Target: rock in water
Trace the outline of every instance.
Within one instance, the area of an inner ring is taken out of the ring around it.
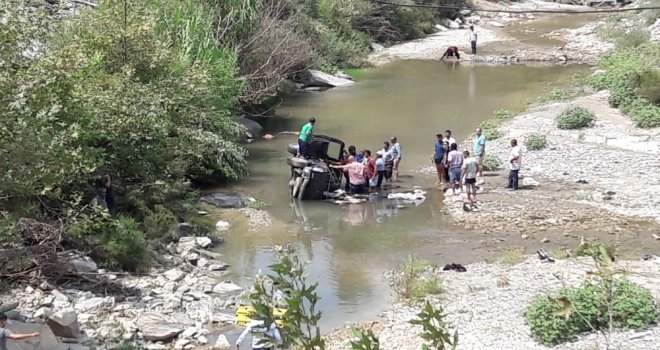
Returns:
[[[75,310],[68,308],[59,311],[49,316],[48,315],[47,324],[50,328],[54,334],[60,337],[72,338],[76,338],[78,331],[78,323],[77,314]]]
[[[258,137],[261,133],[263,129],[263,127],[257,122],[253,120],[244,117],[239,120],[239,121],[247,130],[248,133],[253,137]]]
[[[166,341],[176,337],[184,331],[185,327],[186,326],[167,322],[163,319],[155,315],[147,314],[139,317],[137,324],[139,331],[143,333],[144,340],[151,341]]]
[[[216,222],[216,230],[221,232],[229,230],[231,228],[231,224],[230,223],[226,221],[221,220]]]
[[[336,87],[349,86],[355,84],[354,81],[333,76],[329,74],[320,71],[314,70],[308,70],[304,75],[304,81],[306,86],[325,87]]]
[[[201,201],[205,203],[211,204],[219,208],[244,208],[249,204],[255,201],[254,198],[249,197],[241,194],[231,193],[226,194],[224,193],[217,193],[208,195],[201,198]]]
[[[222,334],[218,336],[218,337],[212,348],[214,350],[230,350],[231,346],[227,338],[224,334]]]
[[[197,237],[196,239],[196,243],[198,247],[205,249],[211,247],[213,244],[213,242],[211,238],[207,237]],[[217,228],[217,223],[216,226]]]
[[[233,283],[221,282],[214,286],[212,292],[218,294],[222,295],[226,295],[239,294],[243,289],[243,288]]]

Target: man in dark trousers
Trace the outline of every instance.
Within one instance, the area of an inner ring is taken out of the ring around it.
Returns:
[[[309,119],[309,122],[304,125],[301,129],[298,140],[299,146],[299,156],[307,157],[309,150],[310,144],[312,140],[313,136],[313,129],[315,122],[315,118],[313,117]]]
[[[476,55],[477,53],[477,34],[475,30],[474,31],[474,26],[470,26],[470,33],[469,37],[471,45],[471,53],[472,55]]]
[[[444,60],[446,58],[454,57],[458,60],[460,60],[460,55],[457,47],[455,46],[449,46],[448,48],[440,59],[440,60]]]

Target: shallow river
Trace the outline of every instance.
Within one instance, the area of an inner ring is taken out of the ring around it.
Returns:
[[[227,190],[245,192],[265,201],[274,221],[272,227],[257,233],[238,226],[225,236],[225,243],[218,249],[232,266],[232,279],[247,287],[258,269],[264,269],[275,260],[271,246],[288,242],[296,244],[302,256],[310,261],[310,279],[320,282],[321,307],[325,313],[322,324],[325,331],[349,321],[368,319],[377,315],[386,305],[390,290],[381,277],[384,271],[397,265],[410,253],[442,264],[454,262],[466,264],[484,257],[478,249],[478,238],[449,225],[442,213],[442,195],[436,190],[430,189],[426,201],[419,206],[402,209],[390,209],[383,203],[342,206],[321,202],[296,203],[290,200],[288,193],[289,169],[286,164],[286,144],[296,142],[296,136],[278,136],[278,132],[287,130],[296,131],[311,115],[316,117],[315,133],[334,136],[360,148],[379,149],[383,141],[394,135],[399,138],[404,153],[401,168],[403,186],[419,185],[431,189],[435,178],[417,171],[429,165],[436,133],[451,129],[459,142],[470,134],[481,121],[490,117],[494,109],[505,108],[519,111],[532,99],[556,86],[568,84],[574,75],[589,73],[585,66],[550,67],[510,66],[495,67],[446,64],[428,61],[404,61],[361,72],[355,86],[322,92],[302,93],[286,98],[275,117],[264,123],[267,131],[277,136],[274,140],[256,142],[250,145],[250,176]]]

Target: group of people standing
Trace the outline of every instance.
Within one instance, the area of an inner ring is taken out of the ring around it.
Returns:
[[[382,189],[383,181],[390,183],[399,181],[399,167],[402,157],[402,149],[395,135],[389,141],[385,141],[382,149],[373,154],[368,148],[358,152],[355,146],[349,146],[344,156],[344,160],[339,164],[330,164],[332,168],[343,170],[345,175],[345,187],[346,191],[354,194],[359,194],[374,190]]]
[[[437,133],[434,148],[433,162],[436,168],[438,178],[437,185],[443,186],[443,192],[451,189],[453,194],[461,193],[463,183],[466,187],[468,200],[472,203],[476,202],[476,185],[483,183],[483,160],[485,155],[486,145],[486,139],[482,132],[481,128],[477,128],[473,148],[472,157],[469,150],[459,151],[457,141],[451,136],[451,130],[446,130],[444,135]]]

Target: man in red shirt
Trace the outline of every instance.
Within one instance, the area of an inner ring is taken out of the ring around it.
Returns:
[[[363,152],[364,156],[363,165],[367,166],[366,167],[366,174],[367,182],[371,180],[376,174],[376,161],[374,157],[373,158],[370,150],[364,150]]]

